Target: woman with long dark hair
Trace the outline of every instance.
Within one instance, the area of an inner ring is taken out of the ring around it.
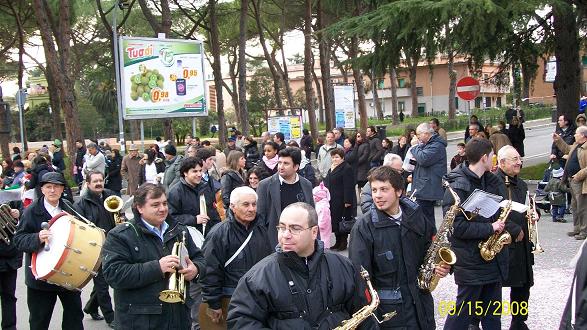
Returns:
[[[122,157],[118,149],[112,149],[112,152],[106,161],[107,165],[107,175],[105,179],[105,188],[112,190],[117,196],[121,196],[122,182],[122,177],[120,172],[122,161]]]
[[[165,169],[165,165],[163,159],[157,157],[157,152],[154,148],[146,149],[142,160],[141,161],[141,165],[139,179],[139,186],[146,182],[156,184],[160,184],[158,176],[159,173],[164,173]]]
[[[359,190],[366,184],[368,172],[370,168],[369,158],[370,150],[368,140],[364,131],[358,131],[355,135],[355,147],[357,150],[357,171],[356,180]]]
[[[225,210],[229,210],[230,200],[230,195],[233,190],[238,187],[245,185],[245,172],[246,160],[243,152],[234,150],[229,152],[227,159],[227,167],[221,178],[221,191],[223,203]]]

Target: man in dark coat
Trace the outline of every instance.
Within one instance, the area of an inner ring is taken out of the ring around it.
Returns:
[[[558,124],[555,131],[555,134],[559,135],[564,142],[569,145],[573,145],[575,142],[574,136],[576,128],[573,123],[573,122],[568,116],[563,114],[558,117]],[[559,162],[561,168],[565,168],[566,160],[562,157],[566,154],[557,147],[555,143],[553,142],[551,150],[550,160],[555,160]]]
[[[111,191],[104,188],[104,175],[100,172],[92,171],[86,175],[87,188],[81,195],[79,200],[74,205],[74,209],[85,218],[91,221],[98,227],[104,230],[106,234],[115,226],[114,215],[106,210],[104,206],[104,200],[115,194]],[[84,308],[84,312],[89,315],[95,320],[105,320],[107,324],[111,324],[114,319],[114,313],[111,302],[108,285],[104,279],[101,267],[93,279],[94,285],[89,299]],[[103,316],[98,313],[98,306],[102,310]]]
[[[210,185],[202,180],[202,173],[203,161],[197,157],[188,157],[182,161],[180,169],[180,179],[178,183],[172,186],[168,194],[169,213],[175,220],[186,226],[190,226],[196,228],[205,238],[214,226],[220,222],[220,216],[214,207],[215,197],[214,193],[210,189]],[[195,329],[199,328],[199,307],[201,300],[201,287],[200,283],[194,283],[190,288],[189,294],[192,300],[190,310],[192,321],[192,328]],[[204,196],[206,203],[206,210],[201,209],[200,202],[200,196]]]
[[[177,155],[177,151],[174,145],[168,144],[164,147],[165,155],[165,164],[166,166],[163,179],[163,184],[166,188],[168,190],[175,184],[179,181],[180,177],[180,170],[181,162],[183,159],[183,155]]]
[[[82,140],[76,140],[76,153],[74,174],[76,183],[79,185],[83,182],[83,167],[85,160],[84,158],[87,152],[85,147],[83,144]]]
[[[241,278],[231,299],[228,316],[228,329],[248,330],[271,329],[334,329],[359,309],[368,304],[364,294],[364,283],[359,277],[357,271],[350,261],[343,256],[325,251],[322,242],[318,240],[318,217],[314,208],[305,203],[297,202],[286,207],[281,214],[278,227],[280,247],[278,251],[260,261]],[[363,323],[365,329],[374,329],[369,323],[374,321],[370,318]]]
[[[18,250],[13,241],[13,235],[8,232],[8,236],[4,238],[9,239],[9,244],[4,240],[0,240],[0,295],[2,316],[1,329],[16,329],[17,322],[16,309],[16,303],[17,299],[15,295],[17,275],[17,271],[22,265],[22,252]],[[18,220],[20,214],[17,209],[11,209],[10,216]]]
[[[105,179],[105,188],[109,189],[118,196],[121,196],[122,182],[121,167],[123,158],[120,154],[118,149],[113,149],[110,155],[106,157],[107,169],[107,175]]]
[[[503,232],[505,223],[496,221],[500,211],[488,219],[479,215],[468,215],[469,221],[461,211],[455,215],[453,234],[449,238],[457,258],[454,268],[455,282],[458,286],[458,294],[456,300],[456,306],[481,303],[484,316],[480,318],[484,330],[501,329],[500,312],[499,307],[502,300],[502,283],[508,276],[508,249],[504,248],[491,261],[485,261],[481,256],[479,250],[479,243],[485,241],[495,232]],[[491,143],[487,139],[473,138],[466,145],[467,162],[462,163],[444,177],[463,202],[476,188],[500,196],[506,195],[503,186],[497,177],[491,173],[493,152]],[[467,329],[472,320],[473,316],[478,316],[478,312],[465,308],[447,317],[444,329]],[[447,189],[443,202],[445,211],[454,204],[454,199]]]
[[[372,188],[375,207],[369,209],[352,229],[349,256],[355,265],[362,265],[370,273],[372,282],[381,300],[377,313],[380,317],[386,313],[396,311],[397,315],[390,320],[381,324],[381,329],[434,329],[434,305],[432,295],[416,286],[420,266],[424,261],[427,250],[431,243],[435,228],[426,220],[418,204],[403,196],[404,180],[399,172],[387,166],[382,166],[370,172],[369,183]],[[438,265],[435,270],[437,275],[443,277],[449,273],[450,266]]]
[[[311,159],[311,152],[313,149],[313,139],[308,130],[307,129],[303,129],[303,135],[300,141],[300,147],[304,152],[307,159]]]
[[[355,148],[357,149],[357,172],[356,177],[358,188],[360,189],[366,184],[368,172],[370,168],[370,163],[369,159],[370,153],[370,148],[368,140],[364,132],[358,132],[356,135],[356,144]]]
[[[420,143],[411,149],[412,154],[416,161],[414,172],[413,171],[412,189],[417,202],[421,207],[424,214],[432,226],[435,226],[435,221],[434,208],[436,201],[442,199],[444,190],[442,184],[442,178],[447,172],[447,159],[446,150],[447,142],[437,134],[431,126],[427,123],[422,123],[417,127],[416,132]]]
[[[368,126],[366,134],[369,141],[369,148],[370,152],[369,156],[370,168],[373,168],[381,165],[381,161],[383,158],[385,151],[383,148],[381,141],[374,126]]]
[[[532,253],[532,244],[529,240],[528,224],[526,214],[511,211],[506,223],[506,229],[510,234],[512,238],[512,243],[507,247],[509,251],[509,275],[502,285],[511,287],[510,296],[510,304],[516,303],[519,306],[526,306],[527,309],[530,293],[530,289],[533,284],[533,273],[532,266],[534,263],[534,257]],[[507,193],[506,198],[510,197],[514,201],[525,205],[528,191],[527,184],[519,176],[522,163],[520,156],[514,147],[510,146],[503,146],[498,153],[498,163],[499,167],[496,173],[497,177],[501,180],[505,187]],[[521,330],[528,329],[525,323],[528,317],[528,313],[517,313],[512,315],[512,321],[509,329],[514,330]],[[509,186],[504,184],[506,176],[508,178]]]
[[[201,252],[190,239],[187,228],[168,215],[167,202],[164,187],[148,183],[139,188],[134,195],[133,210],[134,218],[110,231],[106,239],[102,252],[104,277],[109,285],[114,289],[115,305],[115,318],[114,325],[116,329],[190,329],[189,307],[191,302],[188,296],[186,303],[166,303],[159,299],[160,292],[168,289],[169,276],[175,276],[176,270],[185,276],[186,291],[204,270],[204,260]],[[187,255],[182,256],[183,260],[171,253],[174,243],[185,241]]]
[[[52,163],[55,168],[60,172],[63,172],[66,168],[64,160],[64,153],[62,147],[62,141],[58,139],[55,139],[53,145],[54,149],[52,157]]]
[[[277,246],[277,232],[276,227],[282,210],[290,204],[297,202],[305,202],[314,207],[314,202],[312,192],[312,184],[297,173],[301,160],[301,151],[297,148],[290,147],[279,151],[278,170],[279,172],[261,181],[257,189],[258,199],[258,204],[257,211],[260,216],[265,219],[268,229],[268,239],[272,247]]]
[[[56,172],[48,172],[42,176],[40,182],[42,195],[25,209],[13,239],[14,243],[18,250],[26,253],[25,264],[25,281],[27,288],[27,302],[29,313],[29,329],[48,329],[57,297],[59,297],[63,307],[63,314],[62,329],[83,329],[83,316],[80,293],[79,291],[71,291],[59,286],[48,283],[40,280],[36,280],[31,270],[31,262],[32,254],[44,247],[51,237],[51,231],[41,228],[42,222],[49,222],[51,218],[63,211],[72,212],[71,207],[61,198],[66,184],[65,180],[61,174]]]
[[[206,276],[201,280],[203,302],[202,307],[207,306],[206,313],[213,323],[220,323],[226,320],[228,303],[235,289],[240,278],[259,261],[272,253],[273,249],[267,241],[267,231],[264,220],[259,218],[256,211],[257,195],[251,187],[237,187],[231,194],[230,208],[227,214],[227,220],[214,227],[210,233],[202,248],[206,263]],[[202,320],[201,325],[204,330],[206,326]]]

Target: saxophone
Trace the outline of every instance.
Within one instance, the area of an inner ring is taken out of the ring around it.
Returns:
[[[383,320],[380,321],[376,316],[375,313],[380,301],[377,291],[373,287],[370,278],[369,273],[361,266],[360,274],[366,282],[369,292],[371,296],[371,303],[363,307],[352,315],[350,319],[342,321],[341,325],[335,328],[334,330],[351,330],[355,329],[365,320],[372,315],[376,319],[378,323],[382,323],[389,320],[397,314],[395,311],[387,313],[383,315]]]
[[[481,256],[485,261],[489,261],[493,260],[496,255],[500,252],[505,245],[511,244],[512,240],[511,236],[508,232],[504,230],[503,232],[496,232],[491,235],[488,240],[479,243],[480,252]],[[507,176],[505,176],[505,184],[507,188],[510,193],[509,200],[505,207],[502,210],[499,216],[497,221],[505,223],[511,211],[512,201],[511,196],[511,192],[509,189],[509,180]]]
[[[451,244],[448,240],[448,236],[452,232],[454,220],[457,212],[459,211],[460,198],[458,196],[450,186],[447,181],[443,181],[443,186],[449,190],[453,197],[454,203],[448,210],[445,215],[444,219],[432,243],[428,249],[423,263],[420,267],[417,283],[419,288],[431,292],[435,289],[440,279],[435,273],[435,268],[437,264],[445,264],[452,265],[456,262],[457,258],[455,254],[451,249]]]

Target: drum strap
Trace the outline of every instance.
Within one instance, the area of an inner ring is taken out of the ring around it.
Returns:
[[[226,268],[242,251],[246,246],[250,240],[254,231],[255,230],[251,230],[250,234],[248,236],[242,244],[232,256],[225,262],[224,267]]]

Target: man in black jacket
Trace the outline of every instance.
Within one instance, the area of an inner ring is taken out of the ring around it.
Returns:
[[[318,217],[314,208],[306,203],[297,202],[286,207],[281,214],[278,226],[280,249],[257,263],[241,278],[231,299],[227,321],[229,329],[249,330],[270,329],[332,329],[339,325],[367,303],[364,293],[364,283],[359,277],[357,271],[350,261],[343,256],[325,251],[322,242],[318,240]],[[373,322],[369,319],[365,323]]]
[[[163,186],[147,183],[138,188],[134,196],[133,208],[134,218],[110,231],[106,239],[102,252],[104,279],[114,289],[115,309],[115,318],[114,325],[116,329],[189,329],[190,325],[189,308],[191,302],[188,296],[186,303],[166,303],[159,300],[160,292],[168,289],[169,277],[178,272],[184,275],[186,289],[197,280],[204,267],[203,255],[191,240],[185,226],[168,215],[167,200]],[[174,244],[184,240],[188,255],[182,260],[177,256],[171,254]]]
[[[417,203],[402,195],[404,188],[404,180],[399,172],[387,166],[382,166],[373,170],[369,177],[374,205],[353,227],[349,249],[349,256],[355,265],[361,265],[370,273],[372,282],[381,300],[378,310],[379,317],[386,313],[396,311],[397,315],[390,320],[381,324],[381,329],[430,329],[435,327],[433,298],[430,293],[416,287],[419,267],[424,261],[427,250],[431,243],[435,228],[425,217]],[[443,277],[449,273],[450,266],[436,265],[436,275]]]
[[[63,314],[62,329],[83,329],[83,314],[82,310],[80,292],[76,291],[71,291],[56,285],[50,284],[40,280],[36,280],[30,268],[32,254],[42,248],[51,239],[51,231],[41,228],[42,222],[48,222],[53,217],[63,211],[71,211],[70,207],[61,199],[66,183],[62,175],[56,172],[48,172],[42,176],[40,182],[42,195],[28,207],[24,211],[13,239],[16,247],[21,251],[26,253],[25,266],[25,282],[27,286],[27,303],[29,311],[29,321],[30,329],[48,329],[56,300],[58,296],[63,306]]]
[[[201,279],[203,303],[202,308],[207,307],[206,313],[213,323],[220,323],[226,319],[227,304],[235,289],[240,278],[254,265],[273,251],[267,240],[267,230],[263,220],[258,217],[256,211],[257,195],[251,187],[238,187],[232,191],[227,220],[214,227],[208,236],[202,248],[206,262],[206,276]],[[201,324],[202,328],[206,330],[206,324],[202,319]]]
[[[587,329],[587,295],[585,290],[587,289],[587,245],[584,241],[576,255],[571,262],[571,266],[575,268],[571,289],[561,319],[559,329],[562,330]]]
[[[257,189],[258,197],[258,206],[257,211],[260,216],[264,218],[268,227],[268,239],[272,247],[276,246],[278,242],[277,237],[278,237],[276,227],[278,223],[282,210],[289,205],[296,202],[305,202],[314,207],[311,183],[297,173],[301,160],[301,151],[297,148],[289,147],[279,151],[278,168],[278,172],[270,177],[261,181]]]
[[[499,212],[489,218],[468,214],[466,218],[462,211],[455,215],[453,233],[449,238],[452,244],[452,248],[457,257],[456,263],[453,267],[454,271],[455,281],[458,286],[458,294],[455,302],[457,310],[447,317],[444,329],[466,330],[474,317],[480,317],[483,328],[488,330],[501,329],[500,312],[500,306],[502,298],[502,282],[508,277],[508,247],[504,248],[491,261],[486,261],[480,256],[479,243],[485,241],[495,232],[503,232],[505,223],[496,221]],[[495,175],[491,174],[493,152],[491,143],[487,139],[473,138],[466,145],[467,162],[462,163],[445,177],[462,202],[476,189],[504,197],[505,193],[502,185]],[[454,204],[454,200],[448,189],[446,189],[443,204],[445,211]],[[470,306],[480,307],[478,308],[459,308],[459,306]]]
[[[214,207],[215,195],[211,190],[210,185],[202,180],[202,173],[203,161],[197,157],[188,157],[183,160],[180,167],[180,179],[178,183],[172,186],[169,192],[169,213],[175,220],[186,226],[191,226],[196,228],[205,237],[207,237],[211,229],[221,221],[218,213]],[[192,328],[199,329],[199,307],[201,300],[201,287],[200,283],[196,283],[190,287],[190,296],[192,300],[191,310]],[[206,210],[200,209],[200,196],[204,196],[206,203]]]
[[[16,289],[17,271],[22,265],[22,252],[18,250],[12,240],[14,236],[7,231],[9,243],[6,243],[5,240],[0,240],[0,293],[2,317],[1,325],[2,329],[16,329],[17,320],[16,311],[16,302],[17,300],[15,294]],[[10,214],[13,218],[18,219],[20,214],[17,209],[11,209]]]
[[[104,206],[104,200],[115,193],[104,188],[104,175],[100,172],[92,171],[86,176],[87,188],[82,194],[79,199],[74,205],[75,210],[87,219],[91,221],[98,227],[104,230],[106,234],[115,227],[115,223],[113,213],[107,211]],[[108,285],[104,279],[101,267],[93,279],[94,285],[89,299],[84,308],[84,312],[89,315],[95,320],[105,320],[107,324],[111,324],[114,319],[114,314],[108,289]],[[98,313],[98,306],[102,310],[103,316]]]
[[[564,142],[569,145],[573,145],[575,141],[574,135],[576,128],[572,120],[568,116],[563,114],[558,117],[558,124],[555,131],[555,134],[559,135]],[[550,161],[559,161],[560,167],[564,168],[567,160],[563,158],[564,152],[557,147],[555,143],[553,143],[551,149]]]
[[[504,281],[503,285],[511,287],[510,296],[510,306],[516,304],[527,311],[530,293],[530,289],[533,284],[533,272],[534,256],[532,253],[532,244],[529,240],[528,224],[526,214],[512,211],[508,217],[506,224],[506,229],[510,234],[512,238],[512,242],[509,246],[504,248],[509,250],[509,277]],[[511,195],[512,200],[522,204],[526,203],[528,188],[526,183],[519,176],[522,163],[521,157],[514,147],[510,146],[504,146],[498,152],[498,162],[499,168],[496,174],[503,184],[505,185],[505,178],[508,178],[509,186],[504,186],[507,192],[506,199]],[[512,314],[512,321],[509,329],[514,330],[523,330],[528,329],[525,323],[528,317],[528,313],[521,312],[521,313]]]

